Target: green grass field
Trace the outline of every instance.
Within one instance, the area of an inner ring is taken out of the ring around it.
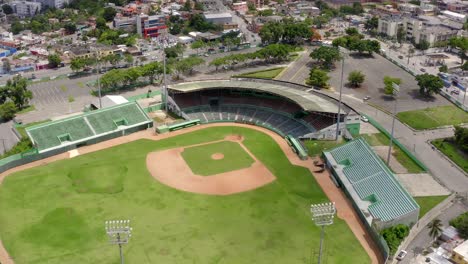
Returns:
[[[458,125],[462,123],[468,123],[468,114],[454,105],[450,105],[446,106],[441,106],[432,108],[428,108],[420,110],[416,110],[397,113],[399,120],[407,124],[416,130],[429,129],[447,125]]]
[[[227,141],[215,143],[187,148],[182,152],[182,156],[195,175],[207,176],[225,172],[237,170],[249,167],[253,164],[254,160],[250,157],[248,153],[243,150],[239,143]],[[224,155],[224,158],[219,160],[213,160],[210,156],[216,153],[220,153]]]
[[[393,143],[392,147],[394,151],[392,154],[399,163],[408,170],[409,173],[423,173],[424,169],[422,168],[409,157],[401,148],[394,144]],[[385,134],[381,133],[376,133],[374,134],[366,134],[360,135],[372,146],[389,146],[390,140]]]
[[[109,245],[104,229],[105,220],[128,219],[132,221],[133,235],[129,244],[124,246],[126,263],[303,263],[315,263],[318,252],[320,229],[313,224],[309,211],[310,203],[326,202],[327,198],[307,169],[291,165],[277,144],[268,136],[258,131],[236,127],[217,127],[200,130],[160,141],[140,140],[104,150],[34,168],[8,176],[0,187],[0,237],[17,264],[32,263],[119,263],[117,246]],[[146,168],[146,156],[148,152],[220,140],[231,134],[241,134],[245,139],[242,143],[277,177],[276,181],[253,191],[227,196],[214,196],[195,194],[176,190],[160,183],[152,178]],[[335,224],[326,228],[325,245],[325,263],[371,263],[369,258],[344,221],[335,217]]]
[[[449,196],[429,196],[425,197],[414,197],[414,198],[419,205],[420,207],[420,211],[419,218],[423,217],[425,214],[438,204],[448,197]]]
[[[468,154],[459,149],[456,144],[452,141],[443,139],[437,139],[433,141],[432,140],[432,144],[445,155],[454,162],[461,168],[466,172],[468,172]]]
[[[279,68],[275,68],[258,71],[251,72],[238,75],[235,76],[237,77],[245,77],[256,78],[273,79],[281,73],[285,68],[286,67],[281,67]]]

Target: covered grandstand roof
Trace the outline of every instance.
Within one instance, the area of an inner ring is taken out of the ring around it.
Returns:
[[[91,139],[95,138],[118,131],[145,124],[152,122],[140,106],[135,102],[130,102],[89,112],[83,114],[30,127],[25,130],[39,152],[47,151],[68,145],[75,144]]]
[[[415,211],[419,210],[419,206],[395,178],[393,174],[377,155],[373,151],[364,139],[358,138],[344,145],[337,147],[330,151],[324,152],[325,156],[332,166],[350,195],[362,211],[368,211],[374,219],[378,219],[385,222],[399,218]]]
[[[218,80],[200,81],[184,83],[169,85],[168,89],[181,92],[189,92],[212,88],[230,88],[252,90],[256,90],[276,94],[289,99],[300,105],[304,110],[308,111],[325,112],[336,113],[338,110],[338,105],[329,98],[315,94],[312,94],[304,91],[289,87],[279,82],[277,83],[258,81],[260,80],[252,81],[238,80],[233,79],[229,80]],[[345,111],[344,107],[341,111]]]

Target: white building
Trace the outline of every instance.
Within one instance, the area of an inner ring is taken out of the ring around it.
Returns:
[[[203,15],[206,20],[215,24],[219,24],[221,25],[225,24],[232,23],[232,16],[230,13],[226,12],[222,13],[204,13]]]
[[[51,7],[59,9],[63,8],[65,5],[69,3],[69,0],[34,0],[34,2],[37,2],[42,4],[42,7]]]
[[[42,4],[37,2],[17,1],[12,1],[10,4],[15,14],[20,17],[30,17],[40,13]]]
[[[454,12],[446,10],[444,11],[442,11],[441,14],[449,19],[450,19],[457,22],[464,23],[467,21],[467,15]]]
[[[464,264],[468,263],[468,240],[467,240],[461,244],[455,248],[454,247],[453,252],[452,261],[457,264]]]

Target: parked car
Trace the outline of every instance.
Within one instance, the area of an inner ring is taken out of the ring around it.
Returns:
[[[366,96],[362,99],[365,101],[369,100],[370,99],[372,98],[370,96]]]
[[[451,94],[454,94],[459,95],[460,94],[459,90],[453,90],[452,89]]]
[[[422,72],[426,72],[427,71],[423,68],[420,68],[421,73]]]
[[[366,122],[369,122],[369,119],[365,116],[361,116],[360,120],[361,118],[361,121],[368,123]]]
[[[403,250],[401,250],[397,256],[396,259],[399,261],[403,260],[406,255],[407,255],[407,251]]]
[[[398,57],[399,59],[403,59],[403,56],[399,55]]]

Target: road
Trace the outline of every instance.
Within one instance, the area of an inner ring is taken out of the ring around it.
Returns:
[[[410,243],[406,249],[405,249],[408,253],[407,257],[403,260],[398,263],[400,264],[406,264],[415,263],[414,258],[419,254],[421,250],[429,246],[433,240],[429,235],[427,229],[419,233]],[[444,227],[449,227],[449,221],[454,218],[458,216],[460,212],[464,212],[468,211],[468,207],[467,204],[461,201],[457,201],[451,206],[439,214],[437,218],[441,220]]]

